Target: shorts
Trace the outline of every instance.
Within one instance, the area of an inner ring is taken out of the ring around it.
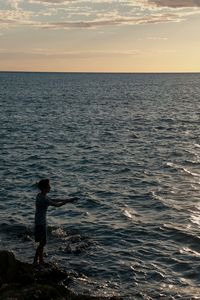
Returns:
[[[46,225],[35,225],[34,231],[35,241],[36,242],[42,243],[44,246],[46,243],[47,236],[46,229]]]

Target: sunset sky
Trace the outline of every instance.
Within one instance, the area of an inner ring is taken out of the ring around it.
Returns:
[[[75,72],[200,72],[200,0],[94,0],[90,1],[78,0],[0,0],[0,71],[42,71]]]

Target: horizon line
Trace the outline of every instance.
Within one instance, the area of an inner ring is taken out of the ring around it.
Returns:
[[[135,72],[121,71],[40,71],[22,70],[0,70],[0,73],[51,73],[72,74],[72,73],[75,74],[200,74],[200,71],[160,71],[156,72],[144,71]]]

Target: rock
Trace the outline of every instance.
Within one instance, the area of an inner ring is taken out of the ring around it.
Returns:
[[[34,281],[34,275],[33,268],[30,264],[24,263],[18,260],[16,260],[14,255],[12,252],[4,251],[0,251],[0,281],[2,285],[2,283],[21,282],[25,283],[24,282],[28,283]]]
[[[11,282],[16,276],[17,270],[17,266],[16,261],[14,255],[10,252],[4,251],[0,251],[0,274],[1,282]]]
[[[66,280],[64,279],[68,278],[68,273],[63,270],[59,268],[54,264],[50,263],[46,263],[45,265],[41,266],[36,266],[34,267],[34,271],[35,277],[37,282],[44,283],[50,283],[48,282],[58,283],[61,281]]]
[[[108,298],[104,297],[95,297],[88,295],[84,295],[76,294],[70,291],[64,284],[69,278],[69,274],[63,270],[62,270],[53,264],[46,264],[43,266],[34,266],[30,264],[22,262],[16,259],[12,252],[4,251],[0,251],[0,299],[3,300],[72,300],[120,300],[119,298],[115,297]]]

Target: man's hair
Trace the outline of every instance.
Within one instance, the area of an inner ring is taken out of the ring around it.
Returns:
[[[40,180],[38,184],[38,188],[42,191],[48,187],[49,183],[49,179],[44,179]]]

